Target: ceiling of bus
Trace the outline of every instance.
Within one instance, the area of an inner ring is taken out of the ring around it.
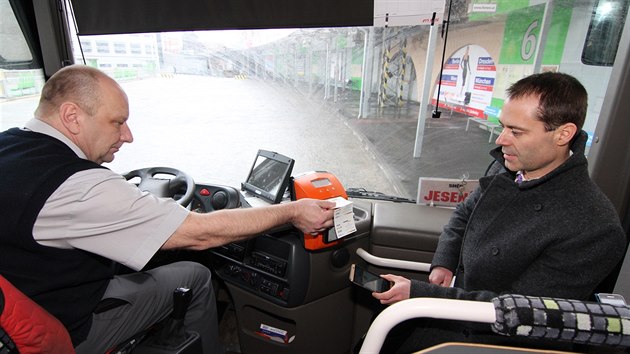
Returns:
[[[173,31],[180,30],[288,28],[335,27],[348,26],[370,26],[373,22],[374,5],[373,0],[210,0],[107,0],[71,0],[80,35]]]

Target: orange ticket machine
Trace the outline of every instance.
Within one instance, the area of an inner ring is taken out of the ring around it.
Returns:
[[[306,198],[310,198],[323,200],[338,197],[348,198],[344,188],[336,177],[332,173],[321,171],[311,171],[293,177],[292,190],[291,196],[295,200]],[[304,234],[304,245],[307,250],[318,250],[330,247],[338,243],[335,227],[316,235]]]

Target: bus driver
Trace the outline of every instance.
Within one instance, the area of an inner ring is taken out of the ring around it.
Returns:
[[[28,121],[23,129],[13,128],[0,133],[0,216],[0,248],[3,252],[0,262],[0,273],[17,287],[56,317],[66,326],[78,353],[101,353],[166,317],[172,311],[172,293],[175,288],[185,286],[194,290],[185,322],[188,328],[201,334],[204,353],[217,353],[222,351],[218,338],[217,312],[209,269],[195,262],[179,262],[145,271],[140,271],[158,250],[186,249],[201,250],[252,237],[275,226],[290,223],[306,233],[315,233],[332,226],[334,202],[308,199],[260,208],[222,210],[205,214],[191,212],[171,199],[159,198],[138,189],[119,175],[99,165],[113,160],[115,154],[124,143],[131,143],[133,138],[127,122],[129,111],[127,96],[116,82],[98,69],[75,64],[59,70],[44,85],[34,119]],[[106,299],[119,299],[115,308],[108,308]],[[136,271],[118,274],[121,265]]]

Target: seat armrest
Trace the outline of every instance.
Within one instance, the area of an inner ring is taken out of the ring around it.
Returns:
[[[371,325],[367,333],[364,341],[361,347],[360,354],[378,354],[388,333],[395,325],[409,319],[422,317],[431,318],[469,321],[485,323],[494,323],[496,319],[494,305],[490,302],[483,302],[463,300],[428,298],[413,298],[398,302],[388,307],[379,314]]]

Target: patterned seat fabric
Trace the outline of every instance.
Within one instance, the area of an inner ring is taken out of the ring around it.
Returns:
[[[591,345],[601,345],[630,347],[630,308],[626,306],[617,306],[601,303],[564,299],[515,295],[503,295],[492,299],[496,312],[496,321],[492,326],[493,331],[499,334],[511,336],[523,336],[558,340]]]

